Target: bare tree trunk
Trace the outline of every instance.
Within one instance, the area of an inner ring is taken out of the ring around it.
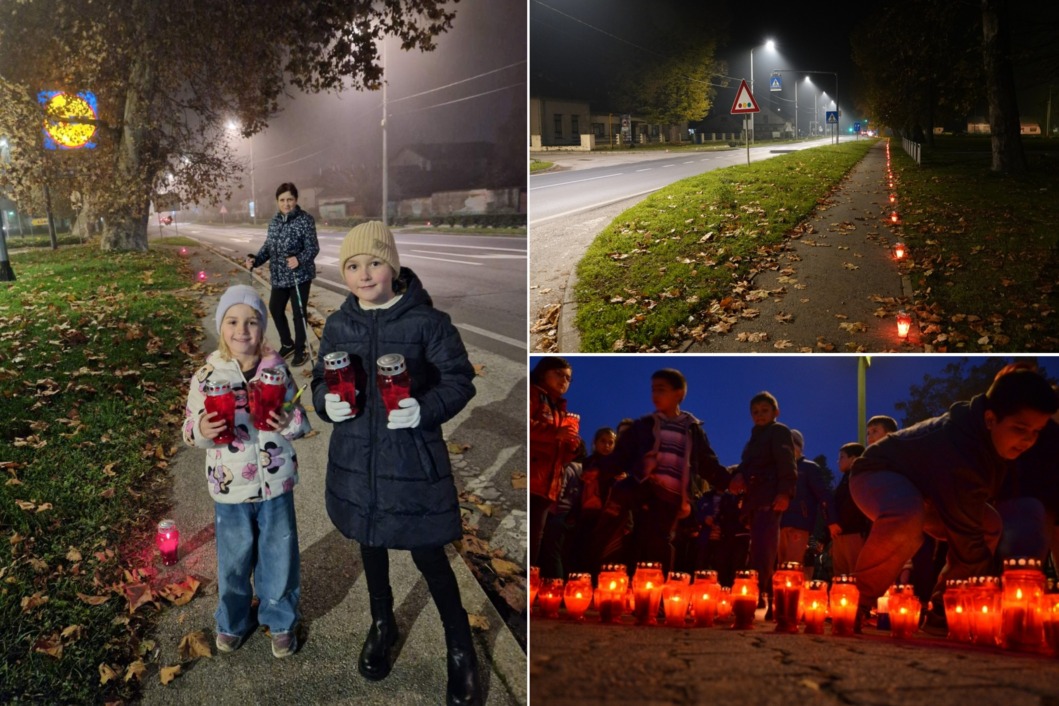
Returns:
[[[1027,166],[1020,135],[1020,119],[1016,96],[1008,30],[1006,0],[982,0],[983,53],[992,147],[992,171],[1007,174],[1018,175],[1026,173]]]

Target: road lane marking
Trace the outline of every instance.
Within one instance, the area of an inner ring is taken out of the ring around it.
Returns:
[[[480,259],[525,259],[527,255],[523,254],[514,255],[498,254],[470,254],[466,256],[468,257]],[[409,252],[437,255],[447,255],[450,253],[425,250],[412,250]]]
[[[484,264],[480,262],[470,262],[462,260],[451,259],[447,258],[431,257],[419,255],[406,254],[401,257],[409,257],[419,259],[439,261],[448,262],[465,265],[480,266]]]
[[[625,200],[648,195],[664,188],[664,185],[656,188],[640,192],[622,196],[603,202],[585,206],[561,213],[537,219],[530,221],[531,224],[538,224],[549,221],[608,206]]]
[[[638,169],[635,171],[640,172],[650,171],[653,169],[651,168],[644,168],[642,169]]]
[[[608,178],[624,175],[624,172],[594,177],[552,184],[530,188],[531,191],[540,190],[573,184]]]
[[[400,243],[403,245],[411,245],[455,248],[492,250],[515,252],[526,252],[525,248],[509,248],[471,245],[463,245],[432,242],[422,242],[406,241],[401,238]]]
[[[457,328],[463,329],[508,345],[525,350],[527,346],[527,341],[513,338],[468,324],[453,322]]]

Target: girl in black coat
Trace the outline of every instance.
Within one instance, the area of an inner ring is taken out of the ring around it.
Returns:
[[[397,630],[389,581],[388,549],[408,549],[426,581],[444,625],[448,654],[448,704],[477,704],[481,702],[476,657],[467,616],[462,605],[456,580],[443,546],[461,537],[462,529],[457,494],[440,425],[455,416],[475,394],[472,369],[459,334],[447,315],[434,308],[419,279],[408,268],[401,268],[393,236],[383,223],[371,222],[354,227],[345,237],[339,253],[343,277],[352,294],[327,320],[312,381],[314,407],[323,419],[333,422],[326,481],[326,506],[333,523],[346,536],[360,543],[373,620],[357,665],[362,676],[379,681],[390,673]],[[388,413],[377,385],[376,362],[381,356],[395,353],[403,356],[411,382],[411,395]],[[356,406],[329,391],[324,378],[324,357],[333,352],[347,352],[356,375]]]

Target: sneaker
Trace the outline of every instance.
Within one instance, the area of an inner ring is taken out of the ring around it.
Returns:
[[[301,349],[294,353],[295,354],[290,364],[294,367],[298,367],[303,365],[307,362],[308,358],[305,349]]]
[[[222,633],[217,633],[215,643],[219,653],[231,653],[240,647],[243,641],[241,636],[233,635]]]
[[[298,643],[295,630],[283,633],[273,633],[271,637],[272,654],[277,658],[284,658],[292,655],[298,650]]]
[[[281,346],[278,352],[281,357],[286,358],[290,357],[295,351],[294,345],[281,345]]]

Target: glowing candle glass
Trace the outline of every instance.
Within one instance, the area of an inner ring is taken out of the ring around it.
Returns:
[[[388,414],[398,408],[400,401],[411,396],[410,390],[411,382],[406,366],[405,358],[400,354],[393,353],[381,356],[377,361],[377,385],[384,405]]]
[[[1009,648],[1020,650],[1034,651],[1042,649],[1044,642],[1043,619],[1043,598],[1045,587],[1045,579],[1040,559],[1020,557],[1005,559],[1003,563],[1002,586],[1002,632],[1004,643]]]
[[[900,260],[904,259],[907,253],[906,247],[903,243],[897,242],[899,243],[895,243],[892,249],[893,255],[896,260]]]
[[[253,381],[249,385],[249,407],[253,424],[256,429],[263,431],[272,431],[271,420],[271,413],[280,414],[286,392],[287,376],[282,368],[268,368],[261,371],[258,379]]]
[[[890,589],[889,608],[891,631],[891,636],[900,639],[909,639],[918,631],[921,608],[921,602],[915,594],[912,585],[895,585]]]
[[[716,571],[696,571],[694,583],[692,585],[692,601],[696,625],[700,627],[709,627],[713,626],[717,613],[717,603],[720,591]]]
[[[826,581],[813,581],[806,582],[803,592],[805,634],[813,634],[820,635],[824,633],[824,625],[827,612],[828,595]]]
[[[832,619],[832,635],[839,636],[849,636],[853,635],[860,594],[853,575],[844,574],[834,577],[830,591],[830,612]]]
[[[542,615],[546,618],[557,618],[563,598],[563,580],[560,578],[542,578],[540,588],[538,594],[538,601]]]
[[[634,613],[637,625],[651,625],[656,624],[664,576],[660,563],[652,562],[642,562],[637,564],[632,583],[635,602],[635,609]]]
[[[946,584],[946,588],[943,598],[949,639],[966,642],[971,642],[971,614],[969,600],[969,591],[967,581],[963,580],[948,580]]]
[[[213,441],[219,445],[229,444],[235,440],[234,428],[235,412],[235,398],[229,382],[225,381],[207,381],[204,386],[204,407],[207,414],[216,413],[214,421],[223,420],[226,426]]]
[[[906,339],[909,333],[911,325],[911,316],[907,313],[901,310],[896,317],[897,330],[899,338]]]
[[[804,580],[804,575],[801,563],[797,562],[785,562],[780,564],[779,569],[774,572],[772,584],[773,594],[773,610],[777,623],[776,632],[798,633],[799,608]]]
[[[1044,628],[1046,645],[1049,651],[1054,655],[1059,656],[1059,593],[1049,593],[1044,596],[1043,604],[1044,606]]]
[[[173,519],[163,519],[158,523],[156,534],[156,545],[161,555],[162,561],[164,565],[169,566],[176,564],[179,558],[179,531]]]
[[[353,414],[357,414],[356,399],[356,380],[355,371],[352,366],[349,354],[344,351],[336,351],[324,355],[324,379],[329,393],[337,394],[341,400],[349,404]]]
[[[999,578],[992,576],[979,576],[968,579],[969,597],[972,613],[971,625],[974,644],[990,646],[996,646],[1001,644],[1001,601],[1000,582]]]
[[[753,570],[736,571],[732,589],[732,609],[735,616],[734,629],[752,629],[759,597],[758,578],[757,572]]]
[[[595,596],[596,605],[602,623],[619,622],[624,611],[625,596],[628,585],[628,577],[624,566],[620,564],[603,565],[598,578]]]
[[[564,591],[564,600],[567,616],[570,620],[580,621],[591,603],[593,594],[591,575],[586,573],[573,573],[568,576]]]
[[[717,602],[717,620],[726,621],[732,616],[732,604],[731,587],[720,587]]]
[[[689,573],[671,572],[661,591],[662,603],[666,618],[666,625],[672,627],[684,627],[687,615],[691,590]]]

